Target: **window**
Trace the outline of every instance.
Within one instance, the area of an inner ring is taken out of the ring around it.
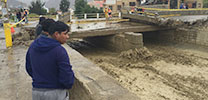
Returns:
[[[117,10],[121,10],[121,5],[117,5]]]
[[[129,6],[136,6],[136,3],[134,2],[129,2]]]

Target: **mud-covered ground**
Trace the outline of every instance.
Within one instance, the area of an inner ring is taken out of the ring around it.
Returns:
[[[121,85],[137,95],[143,100],[207,100],[208,98],[208,48],[204,47],[190,45],[168,44],[160,44],[146,43],[144,48],[132,50],[125,51],[120,53],[111,51],[105,49],[92,46],[86,46],[86,43],[81,43],[82,45],[76,49],[86,57],[98,65],[104,70],[118,81]]]
[[[5,50],[1,49],[0,50],[0,89],[0,100],[32,100],[32,80],[26,72],[25,67],[25,57],[27,49],[27,47],[19,45]]]
[[[86,57],[91,60],[98,65],[104,70],[118,81],[121,85],[137,95],[143,100],[208,100],[208,48],[199,46],[180,44],[176,44],[150,43],[146,43],[144,48],[125,51],[120,53],[121,52],[115,52],[95,46],[89,44],[85,42],[79,43],[78,42],[79,46],[74,45],[75,48]],[[17,46],[22,45],[28,46],[34,38],[34,34],[22,34],[26,32],[23,32],[13,37],[16,40],[12,43]],[[4,95],[8,93],[2,93],[2,96],[8,97],[14,92],[9,90],[9,95]],[[4,92],[3,90],[7,88],[2,85],[0,89]],[[17,98],[21,94],[16,94]],[[14,83],[11,83],[11,88],[12,87]],[[2,65],[4,61],[2,58]],[[17,88],[18,91],[22,89]],[[18,85],[16,87],[22,87]],[[25,93],[24,91],[20,93]],[[18,50],[21,51],[21,49]]]

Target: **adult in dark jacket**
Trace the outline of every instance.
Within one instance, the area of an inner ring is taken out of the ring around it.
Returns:
[[[42,32],[42,27],[41,23],[47,19],[45,17],[41,17],[39,19],[39,23],[36,25],[36,29],[35,34],[36,32],[36,37],[38,37]]]
[[[21,17],[21,12],[19,10],[16,14],[16,16],[18,20],[19,21],[20,21],[22,16]]]
[[[69,37],[67,33],[69,32],[69,28],[65,23],[58,21],[49,27],[49,34],[48,36],[44,35],[42,35],[33,42],[29,48],[26,55],[26,69],[27,73],[31,76],[33,81],[32,84],[33,85],[32,96],[33,100],[67,100],[68,98],[67,93],[67,89],[71,88],[74,82],[74,73],[73,73],[71,64],[70,64],[68,55],[64,47],[60,45],[66,42],[66,41]]]

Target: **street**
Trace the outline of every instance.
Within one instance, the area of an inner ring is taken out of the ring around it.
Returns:
[[[27,47],[19,46],[18,47],[14,47],[6,50],[0,50],[0,63],[1,61],[0,68],[0,80],[1,78],[0,85],[0,100],[31,100],[31,92],[32,86],[31,81],[32,81],[30,77],[26,74],[25,68],[25,64],[22,62],[25,62],[25,58]]]

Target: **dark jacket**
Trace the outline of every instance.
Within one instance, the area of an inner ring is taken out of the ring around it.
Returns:
[[[72,87],[74,80],[74,74],[72,70],[72,66],[70,64],[68,55],[66,51],[57,40],[41,35],[41,36],[34,41],[29,48],[26,55],[26,70],[28,73],[32,78],[33,82],[32,84],[34,88],[40,88],[59,89],[68,89]]]
[[[36,32],[36,37],[38,37],[42,32],[42,25],[40,24],[39,23],[36,27],[35,34]]]

